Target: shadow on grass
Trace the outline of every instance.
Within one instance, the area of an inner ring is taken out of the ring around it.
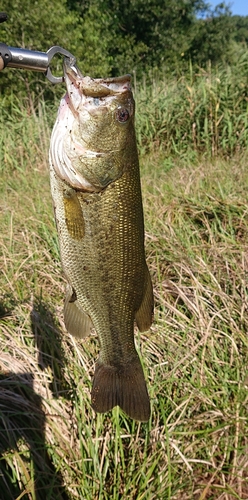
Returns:
[[[33,388],[33,375],[29,373],[10,373],[0,374],[0,452],[1,456],[0,465],[0,480],[1,498],[5,500],[11,500],[19,498],[41,500],[48,499],[68,500],[68,497],[62,483],[62,479],[56,471],[46,450],[45,435],[45,415],[42,409],[41,397],[36,394]],[[25,495],[22,479],[27,484],[34,484]]]
[[[19,373],[8,371],[0,373],[0,498],[4,500],[24,499],[43,500],[66,500],[70,499],[63,484],[63,480],[48,454],[45,432],[46,417],[42,407],[42,397],[35,392],[34,385],[34,375],[30,371],[30,365],[27,361],[27,370]],[[39,350],[38,361],[39,367],[43,370],[50,366],[52,381],[49,388],[52,392],[54,397],[59,397],[63,391],[64,398],[69,393],[68,386],[63,376],[64,356],[60,338],[60,332],[51,313],[43,301],[37,299],[31,312],[31,325],[36,344]],[[11,315],[11,310],[1,303],[0,308],[0,320]]]
[[[71,387],[65,379],[64,374],[64,367],[66,362],[66,358],[61,340],[62,338],[62,332],[58,327],[54,315],[48,307],[46,303],[41,298],[37,298],[34,302],[30,317],[31,317],[31,326],[37,348],[38,348],[38,365],[41,370],[45,370],[49,368],[52,375],[52,381],[49,388],[55,398],[62,396],[67,399],[70,399]]]

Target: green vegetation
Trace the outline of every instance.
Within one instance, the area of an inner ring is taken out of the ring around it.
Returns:
[[[64,279],[61,267],[49,185],[48,162],[49,139],[60,96],[65,92],[62,86],[54,87],[36,74],[7,69],[0,74],[1,113],[0,118],[0,229],[2,236],[0,243],[1,276],[0,281],[0,500],[244,500],[248,498],[248,376],[248,291],[248,209],[247,185],[248,103],[248,17],[231,16],[224,3],[211,13],[204,2],[198,0],[167,2],[151,0],[147,2],[110,0],[36,2],[2,1],[1,9],[9,12],[9,22],[0,26],[1,40],[10,45],[31,47],[45,52],[52,44],[60,44],[77,55],[80,68],[94,77],[132,71],[136,103],[136,129],[141,161],[141,172],[146,231],[146,253],[154,284],[155,320],[150,332],[136,335],[137,346],[142,358],[152,405],[152,417],[148,424],[135,423],[116,408],[105,415],[95,415],[90,404],[91,379],[98,353],[98,340],[94,337],[79,342],[66,333],[63,322]],[[61,70],[61,61],[55,61],[55,70]],[[201,8],[206,17],[196,17]]]
[[[247,471],[248,436],[247,421],[248,400],[247,389],[248,342],[247,337],[247,255],[248,237],[247,194],[248,172],[244,145],[247,140],[247,124],[245,120],[244,83],[234,72],[220,74],[190,73],[180,80],[161,81],[147,77],[143,85],[136,81],[137,126],[142,165],[141,169],[146,228],[146,251],[153,279],[156,304],[155,319],[151,332],[136,335],[137,344],[144,363],[152,405],[152,418],[148,424],[135,423],[123,415],[118,408],[105,415],[95,415],[90,405],[91,378],[98,350],[98,340],[94,337],[83,342],[76,341],[65,332],[62,315],[64,288],[50,194],[47,161],[51,126],[57,111],[42,104],[35,110],[13,99],[10,108],[2,106],[0,157],[1,161],[0,200],[1,214],[1,263],[0,400],[0,481],[2,498],[39,500],[50,499],[132,499],[139,500],[246,499],[248,494]],[[198,116],[204,116],[213,135],[205,133],[200,121],[193,141],[191,109]],[[227,130],[241,131],[224,137],[224,127],[215,112],[218,103]]]
[[[0,27],[1,41],[11,46],[46,51],[53,45],[61,45],[76,55],[79,66],[84,74],[88,74],[93,77],[100,77],[134,72],[139,78],[152,69],[181,76],[191,63],[194,68],[200,66],[206,70],[210,61],[212,65],[224,64],[233,65],[246,52],[248,39],[248,17],[232,16],[229,8],[222,2],[212,11],[204,0],[129,0],[86,0],[82,2],[75,0],[55,0],[51,2],[44,0],[33,2],[29,0],[2,0],[1,9],[8,13],[10,19]],[[44,93],[46,100],[51,100],[60,93],[58,87],[53,87],[38,74],[8,69],[1,74],[0,85],[0,95],[18,94],[23,97],[28,95],[35,102]],[[61,59],[54,58],[53,71],[61,71]]]
[[[159,148],[165,156],[177,155],[194,158],[200,153],[213,156],[222,155],[229,157],[246,147],[248,139],[248,103],[247,99],[248,85],[248,50],[236,65],[228,68],[222,66],[213,70],[210,64],[206,70],[200,69],[193,71],[192,66],[179,78],[165,75],[159,78],[143,79],[143,83],[136,84],[137,117],[136,124],[138,142],[142,152]]]

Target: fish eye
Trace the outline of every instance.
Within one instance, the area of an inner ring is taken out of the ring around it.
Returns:
[[[116,115],[117,119],[120,123],[124,123],[128,120],[130,115],[128,110],[125,108],[118,108],[117,111]]]

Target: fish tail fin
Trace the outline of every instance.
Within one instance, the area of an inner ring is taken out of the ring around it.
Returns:
[[[150,403],[145,380],[140,360],[138,356],[125,366],[114,366],[106,365],[99,361],[97,362],[94,376],[92,392],[92,406],[95,411],[101,413],[107,412],[117,405],[130,417],[136,420],[145,422],[149,420],[150,416]]]

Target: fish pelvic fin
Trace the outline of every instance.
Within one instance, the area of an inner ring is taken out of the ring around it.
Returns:
[[[68,332],[72,335],[79,338],[83,338],[90,335],[93,326],[92,322],[90,318],[84,311],[78,302],[77,297],[75,292],[69,284],[66,290],[66,294],[64,306],[64,320],[65,326]]]
[[[152,283],[149,271],[146,265],[145,283],[144,286],[144,290],[142,302],[139,308],[135,314],[135,318],[138,328],[142,332],[149,330],[153,320],[154,305],[153,290]]]
[[[110,366],[98,361],[96,365],[91,396],[92,406],[95,411],[101,413],[107,412],[117,405],[130,417],[138,421],[147,422],[150,417],[150,403],[141,363],[138,357],[126,365],[116,366]]]

